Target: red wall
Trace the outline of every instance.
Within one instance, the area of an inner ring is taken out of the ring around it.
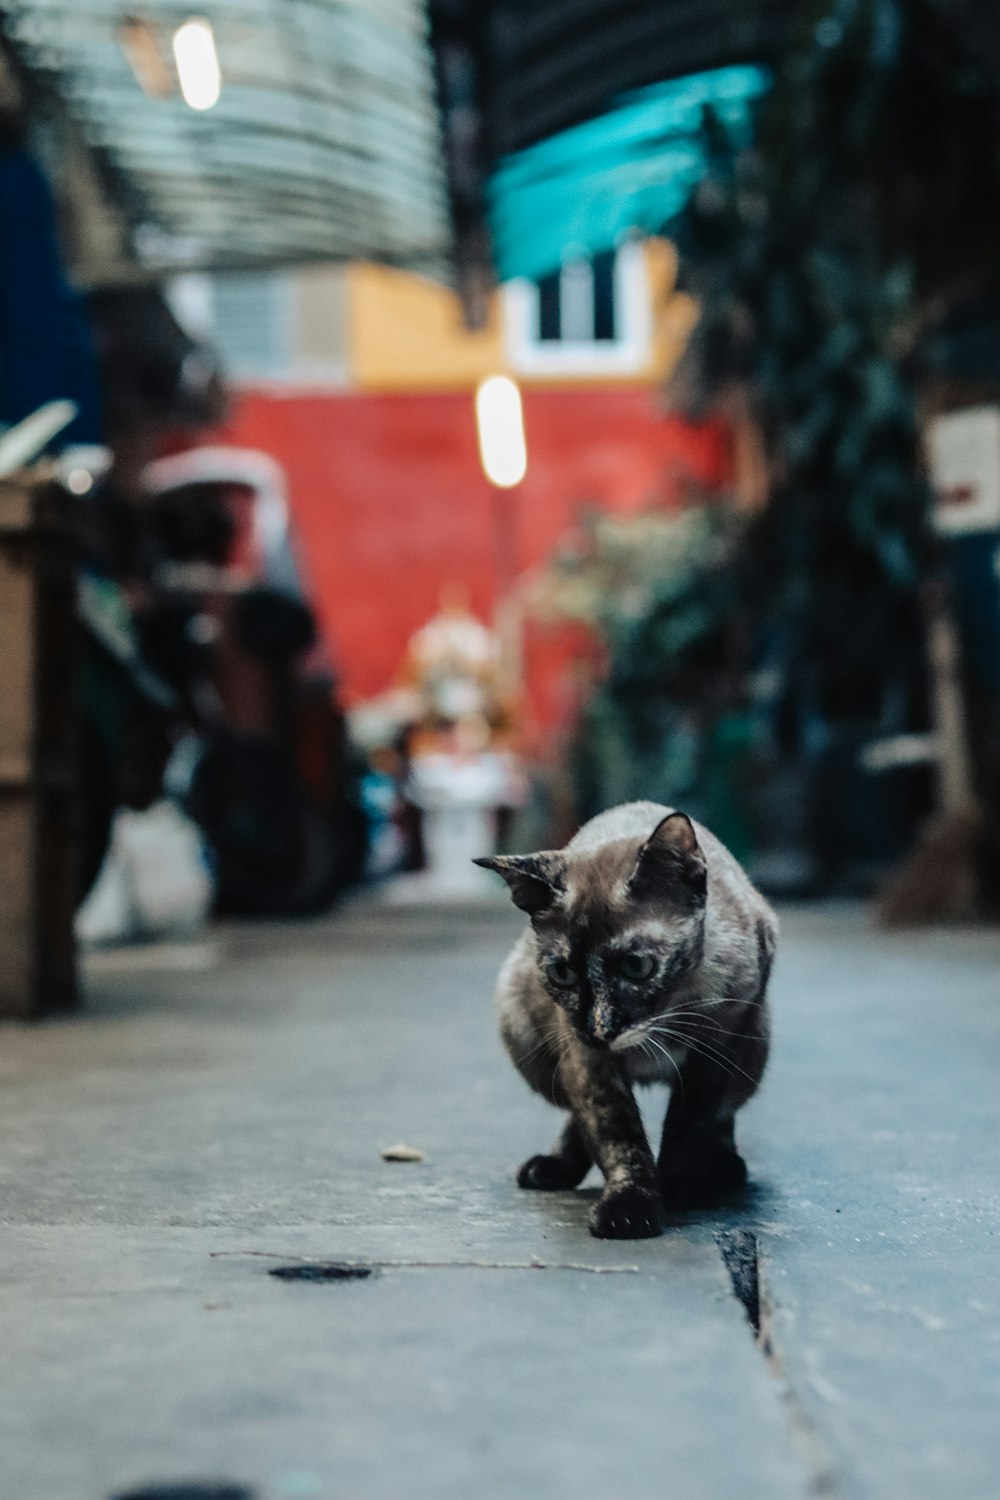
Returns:
[[[581,502],[619,509],[681,496],[688,481],[713,488],[725,479],[726,443],[718,427],[697,428],[660,412],[653,392],[630,388],[524,392],[528,477],[516,492],[494,492],[482,476],[477,455],[471,394],[344,395],[244,392],[222,440],[270,452],[284,467],[315,599],[350,701],[384,690],[399,665],[409,634],[435,612],[441,585],[457,577],[467,582],[476,613],[490,618],[497,581],[495,505],[512,507],[516,517],[516,557],[519,570],[544,558],[570,527]]]

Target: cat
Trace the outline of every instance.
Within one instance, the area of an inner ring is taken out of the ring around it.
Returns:
[[[605,1176],[605,1187],[589,1218],[591,1233],[601,1238],[644,1238],[661,1233],[663,1208],[711,1206],[736,1194],[746,1181],[746,1167],[735,1146],[734,1114],[755,1092],[767,1061],[770,1027],[766,990],[777,940],[777,918],[733,856],[710,832],[680,811],[644,801],[614,807],[589,821],[562,850],[476,860],[505,878],[513,901],[531,920],[499,972],[497,995],[502,1039],[516,1067],[532,1088],[570,1115],[553,1151],[526,1160],[516,1177],[521,1188],[567,1191],[580,1185],[595,1161]],[[659,1155],[653,1158],[632,1089],[636,1084],[667,1083],[671,1088]]]

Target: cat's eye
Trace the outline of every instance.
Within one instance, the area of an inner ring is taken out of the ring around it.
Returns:
[[[620,960],[620,972],[626,980],[637,983],[650,979],[656,967],[656,962],[653,956],[648,953],[625,953]]]
[[[546,965],[546,974],[548,978],[556,987],[568,989],[574,987],[578,981],[576,973],[569,963],[561,960],[554,960]]]

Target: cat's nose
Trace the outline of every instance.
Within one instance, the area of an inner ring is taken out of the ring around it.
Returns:
[[[588,1038],[595,1047],[608,1047],[617,1034],[617,1030],[612,1019],[603,1013],[600,1008],[595,1008],[589,1017]]]

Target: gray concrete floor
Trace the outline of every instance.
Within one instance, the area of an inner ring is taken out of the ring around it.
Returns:
[[[499,1051],[489,1001],[493,973],[516,924],[508,910],[383,909],[361,901],[327,922],[221,931],[204,943],[93,959],[85,1011],[70,1021],[0,1032],[0,1498],[14,1500],[104,1500],[139,1485],[187,1479],[242,1481],[261,1500],[452,1500],[545,1496],[547,1500],[715,1500],[822,1496],[989,1500],[1000,1492],[1000,937],[995,932],[877,936],[853,910],[789,913],[774,986],[778,1045],[764,1091],[745,1113],[743,1137],[756,1188],[740,1215],[677,1219],[661,1241],[611,1245],[586,1235],[587,1194],[520,1194],[512,1169],[553,1137],[556,1117],[524,1088]],[[763,1332],[756,1342],[719,1254],[718,1235],[760,1262]],[[377,1262],[371,1279],[319,1284],[276,1281],[267,1269],[298,1258]],[[421,1164],[385,1164],[378,1150],[400,1139],[426,1151]]]

